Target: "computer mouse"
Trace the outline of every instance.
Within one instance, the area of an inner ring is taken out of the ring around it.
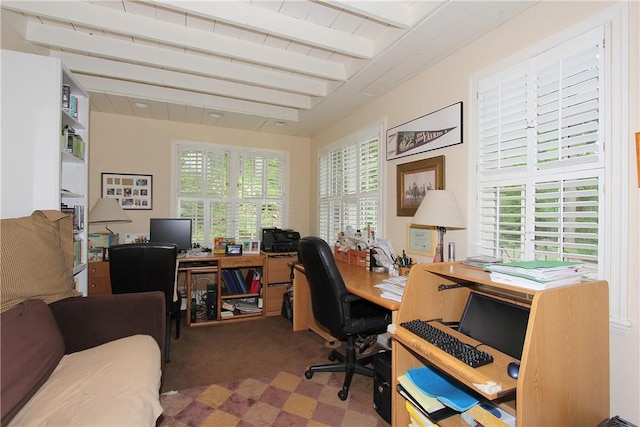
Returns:
[[[520,364],[519,362],[513,362],[509,363],[507,368],[507,372],[509,376],[515,379],[517,379],[519,374]]]

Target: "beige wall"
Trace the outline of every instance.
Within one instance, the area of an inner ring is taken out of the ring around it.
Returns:
[[[446,156],[446,188],[455,191],[463,215],[467,215],[468,182],[470,169],[467,148],[473,132],[469,125],[469,80],[471,76],[494,64],[505,60],[530,46],[594,16],[611,7],[614,3],[585,2],[546,2],[540,3],[389,93],[333,125],[312,139],[311,160],[311,189],[317,188],[317,149],[357,130],[374,121],[386,121],[388,127],[392,127],[459,101],[464,101],[464,144],[384,163],[384,228],[379,235],[389,238],[397,252],[406,246],[406,225],[411,218],[396,216],[396,165],[439,155]],[[638,403],[640,398],[639,325],[639,295],[640,275],[638,266],[640,233],[638,222],[640,200],[635,173],[635,150],[629,143],[629,170],[634,172],[629,176],[629,232],[631,236],[627,252],[629,264],[628,279],[628,304],[630,328],[624,331],[611,330],[611,413],[619,415],[636,424],[640,423]],[[629,136],[640,130],[639,50],[640,2],[628,2],[629,12]],[[458,260],[469,255],[466,231],[452,231],[447,233],[447,240],[456,242]],[[311,227],[317,227],[316,192],[312,191]]]
[[[100,172],[145,173],[154,175],[154,211],[127,211],[135,222],[131,224],[113,226],[115,232],[146,232],[149,217],[169,215],[170,142],[175,139],[286,149],[291,153],[289,226],[305,234],[313,234],[317,227],[317,166],[317,149],[368,125],[382,121],[392,127],[458,101],[465,101],[464,118],[468,117],[469,77],[486,67],[502,60],[605,9],[610,4],[594,2],[557,2],[545,1],[451,56],[380,99],[371,103],[332,126],[311,140],[278,136],[241,131],[131,118],[95,113],[91,116],[90,189],[90,207],[100,195]],[[626,331],[613,331],[611,335],[611,415],[617,414],[640,426],[639,392],[640,376],[639,350],[640,256],[640,191],[637,186],[634,145],[629,140],[629,207],[628,288],[628,307],[630,326]],[[468,174],[467,145],[471,138],[471,130],[465,121],[465,144],[385,163],[382,173],[384,180],[384,237],[390,237],[397,249],[404,248],[407,218],[395,216],[396,196],[395,183],[396,165],[441,154],[446,156],[446,187],[455,191],[464,215],[467,211]],[[629,1],[629,136],[640,130],[640,42],[640,2]],[[19,36],[10,32],[3,12],[2,21],[2,47],[15,50],[30,50]],[[464,231],[447,233],[447,239],[456,242],[458,259],[467,256],[467,237]]]
[[[288,222],[284,226],[298,230],[302,233],[309,232],[309,172],[307,166],[310,144],[307,138],[292,137],[238,130],[121,116],[101,113],[92,113],[90,118],[89,185],[89,206],[93,206],[100,196],[101,188],[101,172],[146,174],[153,175],[153,210],[126,210],[133,222],[128,224],[114,224],[109,228],[122,235],[129,232],[148,232],[150,217],[167,217],[171,215],[170,198],[171,158],[171,143],[175,140],[283,150],[289,153],[289,201]],[[95,231],[104,228],[97,226],[89,231]]]

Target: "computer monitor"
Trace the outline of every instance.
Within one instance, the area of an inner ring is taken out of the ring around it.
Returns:
[[[494,348],[519,360],[521,359],[529,315],[529,308],[477,293],[471,292],[467,301],[458,330],[462,333]]]
[[[191,219],[173,218],[150,218],[150,232],[149,241],[155,243],[176,243],[179,252],[186,252],[191,248],[192,242],[192,224]]]

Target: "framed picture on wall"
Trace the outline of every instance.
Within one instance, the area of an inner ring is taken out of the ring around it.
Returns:
[[[434,227],[425,226],[414,224],[407,224],[407,247],[406,252],[410,254],[414,254],[422,256],[429,256],[431,257],[435,255],[435,249],[437,245],[437,232]]]
[[[403,164],[397,166],[397,216],[406,216],[413,217],[428,190],[440,190],[444,189],[444,176],[445,156],[436,157]]]
[[[126,210],[152,210],[152,175],[132,174],[102,173],[102,198],[113,198],[117,200],[122,208]]]

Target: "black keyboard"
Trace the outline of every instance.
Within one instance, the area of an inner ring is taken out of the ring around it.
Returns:
[[[419,320],[412,320],[412,321],[401,323],[400,325],[416,335],[468,365],[474,368],[488,364],[493,362],[493,356],[470,345],[463,342],[446,332],[431,325],[425,321]]]

